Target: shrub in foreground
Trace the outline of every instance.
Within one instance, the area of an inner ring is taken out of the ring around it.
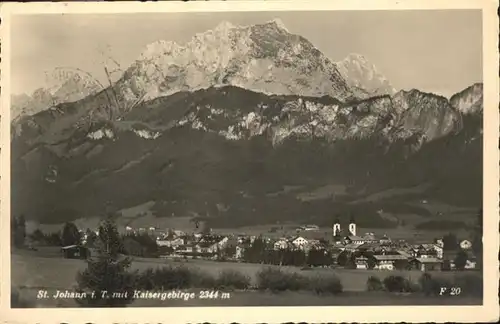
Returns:
[[[267,267],[257,273],[257,285],[259,289],[264,290],[270,290],[274,292],[290,290],[291,291],[303,290],[307,290],[309,284],[309,280],[305,277],[299,274],[286,272],[276,268]]]
[[[153,269],[149,268],[137,275],[137,288],[145,290],[167,290],[176,289],[199,288],[213,288],[217,286],[217,280],[211,275],[196,268],[190,268],[182,265],[180,266],[165,266],[161,268]]]
[[[215,283],[215,287],[219,289],[248,289],[250,286],[250,277],[247,276],[237,271],[233,270],[223,270],[217,278]]]
[[[199,269],[189,269],[191,272],[192,279],[190,282],[190,287],[195,288],[215,288],[217,285],[217,279],[213,276],[210,274]]]
[[[418,288],[409,280],[401,276],[390,276],[385,278],[383,282],[385,289],[386,290],[390,292],[413,292]]]
[[[182,266],[165,266],[165,267],[153,269],[150,268],[138,274],[136,284],[138,289],[150,290],[154,289],[163,290],[178,289],[189,288],[193,283],[195,277],[192,270]]]
[[[382,291],[384,290],[384,286],[382,282],[379,277],[374,276],[370,276],[367,280],[366,284],[367,290],[368,291]]]
[[[340,280],[336,275],[332,274],[326,275],[319,275],[308,280],[309,281],[308,288],[312,290],[318,294],[338,294],[343,291],[343,287]]]

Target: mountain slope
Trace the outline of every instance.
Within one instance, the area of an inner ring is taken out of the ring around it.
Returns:
[[[26,116],[30,116],[42,111],[46,110],[59,104],[69,102],[75,102],[97,92],[101,88],[96,82],[77,73],[74,74],[60,81],[55,85],[49,88],[40,88],[36,90],[30,95],[25,94],[19,95],[13,95],[11,98],[11,120],[15,120]]]
[[[349,210],[344,201],[350,195],[304,203],[292,193],[273,198],[267,195],[289,186],[319,187],[334,184],[345,186],[347,192],[375,192],[391,188],[426,184],[430,187],[424,194],[455,204],[480,205],[482,172],[478,159],[481,155],[481,114],[466,116],[452,130],[446,122],[441,130],[425,114],[453,115],[454,109],[439,97],[419,92],[399,94],[400,100],[384,95],[346,104],[330,97],[271,96],[231,86],[188,92],[182,92],[143,103],[115,122],[97,120],[82,128],[65,128],[60,135],[65,141],[46,143],[47,133],[56,131],[59,121],[79,112],[78,103],[66,103],[56,111],[42,112],[24,121],[36,124],[35,128],[25,125],[25,130],[12,140],[12,203],[13,212],[43,221],[56,221],[97,215],[105,208],[123,209],[154,200],[157,216],[195,215],[215,217],[226,224],[239,225],[250,223],[303,218],[305,213],[326,221],[332,210]],[[387,226],[376,214],[375,206],[367,205],[358,210],[366,215],[362,222],[367,226]],[[414,134],[430,134],[434,137],[418,143],[418,149],[412,139]],[[398,128],[409,124],[415,132],[409,135]]]
[[[481,113],[483,108],[483,83],[476,83],[458,93],[454,95],[450,98],[450,103],[456,110],[465,115],[476,114]]]

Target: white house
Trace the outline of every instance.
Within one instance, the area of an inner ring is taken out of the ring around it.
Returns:
[[[476,261],[467,260],[464,269],[475,269],[476,267]]]
[[[358,244],[360,245],[365,243],[365,239],[361,237],[353,235],[352,235],[345,237],[345,241],[352,244]]]
[[[356,269],[368,269],[368,262],[367,264],[368,259],[367,258],[362,256],[355,259]]]
[[[471,248],[472,247],[472,243],[468,240],[462,240],[460,243],[460,248],[466,250]]]
[[[292,238],[291,242],[295,247],[301,249],[305,248],[308,243],[308,241],[304,238],[300,236],[299,236]]]
[[[157,240],[156,242],[158,246],[165,246],[169,247],[176,248],[180,246],[185,244],[184,239],[180,238],[175,238],[171,239],[165,239]]]
[[[404,260],[408,260],[407,256],[398,254],[394,255],[374,255],[373,258],[375,259],[376,263],[374,269],[383,270],[394,270],[395,267],[394,264],[397,261]]]
[[[280,238],[280,239],[275,242],[274,241],[273,248],[276,250],[280,250],[287,249],[289,245],[289,242],[284,238]]]
[[[443,257],[443,247],[437,244],[434,244],[433,247],[436,252],[436,256],[438,259],[442,259]]]

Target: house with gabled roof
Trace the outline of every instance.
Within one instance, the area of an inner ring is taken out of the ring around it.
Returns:
[[[300,249],[305,249],[308,243],[308,240],[307,240],[301,236],[294,236],[290,241],[293,245],[295,248]]]
[[[395,266],[395,262],[402,261],[408,261],[408,257],[404,255],[398,254],[386,254],[384,255],[374,255],[371,257],[375,260],[375,265],[374,269],[383,270],[394,270]]]
[[[345,242],[348,244],[356,244],[361,245],[365,243],[365,239],[359,236],[353,235],[349,235],[344,238],[344,242]]]
[[[291,243],[288,239],[284,238],[281,238],[277,240],[273,243],[273,246],[274,250],[284,250],[289,248],[291,244]]]
[[[427,271],[440,270],[442,267],[443,261],[437,258],[429,257],[425,257],[427,258],[416,258],[410,261],[410,264],[415,268],[421,271]]]

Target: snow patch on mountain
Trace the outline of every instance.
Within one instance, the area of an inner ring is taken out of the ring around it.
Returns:
[[[95,131],[91,132],[87,135],[87,137],[93,140],[108,139],[113,139],[115,138],[115,134],[112,129],[102,128],[104,129],[99,129]]]
[[[160,132],[156,132],[145,130],[144,129],[140,130],[134,129],[133,132],[137,135],[142,138],[147,139],[153,140],[158,138],[161,134]]]

